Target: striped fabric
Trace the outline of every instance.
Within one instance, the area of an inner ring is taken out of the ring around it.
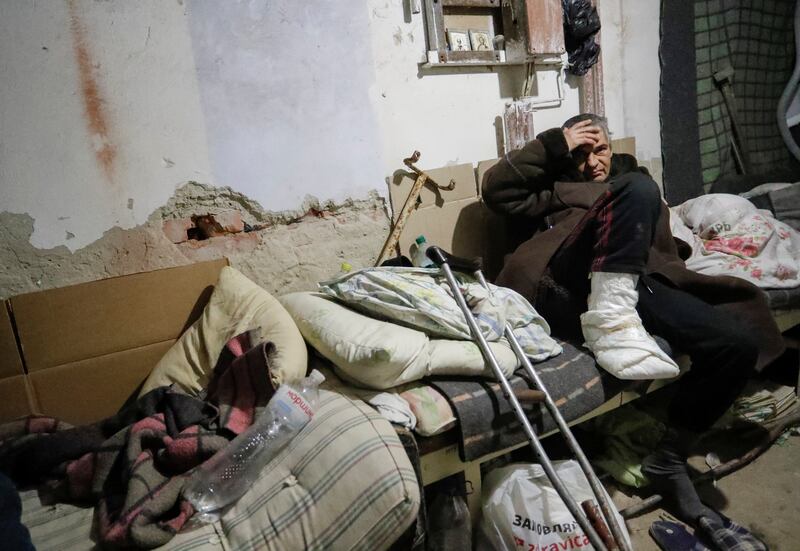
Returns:
[[[499,383],[474,379],[437,379],[428,381],[446,396],[457,414],[461,460],[470,461],[497,450],[506,448],[522,442],[527,439],[513,411],[504,397]],[[598,367],[593,358],[585,349],[564,341],[559,341],[564,350],[562,354],[534,366],[542,381],[567,422],[574,420],[598,407],[623,390],[645,384],[641,381],[624,381],[616,378]],[[525,406],[530,421],[539,435],[555,429],[555,422],[542,403]],[[521,368],[509,380],[516,391],[534,386],[525,382],[527,376]],[[657,338],[666,350],[666,343]]]
[[[305,549],[353,549],[376,550],[387,548],[411,523],[417,514],[420,498],[415,472],[392,426],[366,404],[331,392],[324,392],[320,409],[313,422],[285,448],[233,510],[222,517],[221,522],[231,548],[240,550]]]
[[[217,523],[185,529],[161,549],[176,551],[202,550],[343,549],[379,550],[388,548],[411,524],[416,517],[420,502],[420,494],[416,476],[401,443],[390,424],[366,404],[323,389],[320,394],[321,404],[313,420],[264,470],[259,480]],[[33,542],[38,551],[74,551],[96,549],[90,538],[93,510],[62,504],[47,506],[41,504],[35,491],[21,493],[23,504],[23,523],[30,529]]]
[[[23,512],[22,521],[29,529],[33,543],[37,551],[81,551],[96,550],[97,546],[90,538],[94,512],[93,508],[84,508],[66,504],[43,505],[39,499],[37,490],[21,492]],[[202,549],[207,551],[229,549],[223,546],[222,540],[224,536],[220,524],[214,525],[203,525],[176,535],[163,549],[174,551],[187,551],[195,549]]]
[[[768,289],[764,290],[766,294],[769,307],[774,310],[796,308],[800,303],[800,288],[793,288],[791,289]]]

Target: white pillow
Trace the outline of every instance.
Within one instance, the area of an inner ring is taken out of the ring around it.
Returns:
[[[284,381],[303,377],[306,372],[308,359],[305,343],[291,317],[281,305],[278,300],[234,268],[225,266],[221,271],[219,280],[201,316],[178,340],[159,362],[144,383],[140,396],[156,387],[175,383],[189,393],[197,393],[206,386],[224,345],[232,338],[246,331],[253,331],[253,342],[270,341],[275,345],[275,354],[270,357],[270,367],[273,386],[277,386]]]
[[[491,379],[495,378],[493,371],[486,363],[478,346],[473,341],[466,341],[442,339],[431,339],[429,348],[430,358],[429,373],[438,375],[478,376]],[[509,377],[513,372],[520,365],[513,351],[505,338],[488,343],[488,344],[505,376]]]
[[[424,332],[368,317],[339,304],[319,293],[292,293],[279,298],[289,312],[306,341],[336,366],[338,375],[351,383],[375,389],[387,389],[431,375],[473,375],[493,377],[491,371],[485,364],[476,345],[470,341],[430,339]],[[506,343],[490,343],[504,372],[511,373],[517,365],[515,356]]]
[[[677,213],[681,218],[694,232],[704,239],[713,238],[716,234],[737,224],[743,217],[756,211],[757,207],[748,200],[735,195],[723,194],[708,194],[689,200],[676,207]]]

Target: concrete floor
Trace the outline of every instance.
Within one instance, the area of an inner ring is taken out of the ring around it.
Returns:
[[[800,436],[791,436],[781,445],[775,445],[747,466],[717,481],[716,487],[709,483],[701,486],[699,490],[704,500],[737,522],[747,527],[767,544],[771,551],[800,551]],[[658,546],[648,534],[649,525],[663,516],[672,519],[663,509],[656,509],[627,522],[635,551],[659,550]],[[704,464],[702,452],[713,449],[725,462],[726,456],[737,452],[720,444],[704,444],[699,455],[692,458],[691,464],[699,468]],[[619,508],[624,508],[640,498],[615,490],[611,495]]]
[[[745,527],[767,544],[770,551],[800,551],[800,435],[791,433],[770,446],[765,452],[744,467],[721,478],[714,484],[709,481],[698,485],[698,490],[703,501]],[[688,464],[699,474],[710,470],[705,460],[708,453],[713,452],[722,464],[741,457],[765,439],[765,430],[751,425],[728,429],[713,429],[704,435],[694,448]],[[648,532],[653,522],[662,519],[678,521],[663,509],[657,507],[626,522],[635,551],[661,551]],[[651,495],[647,489],[638,490],[618,484],[609,476],[602,476],[603,483],[618,509],[622,510]],[[655,417],[671,399],[668,387],[649,396],[638,405]],[[546,438],[543,442],[551,459],[564,459],[573,457],[560,438]],[[577,431],[576,436],[590,459],[597,450],[598,441],[591,430]],[[518,450],[514,461],[533,461],[526,446]]]

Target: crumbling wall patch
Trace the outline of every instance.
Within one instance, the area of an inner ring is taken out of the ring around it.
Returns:
[[[105,232],[103,237],[87,246],[72,252],[65,246],[39,250],[30,243],[35,221],[27,214],[0,212],[0,262],[6,269],[0,272],[0,298],[28,292],[132,273],[175,266],[226,256],[233,265],[273,294],[316,289],[316,283],[337,274],[344,262],[356,268],[372,265],[390,229],[384,200],[374,191],[366,199],[351,199],[340,203],[322,202],[309,196],[298,209],[279,212],[266,211],[259,203],[232,189],[190,182],[177,190],[165,205],[153,212],[145,223],[130,229],[113,228]],[[175,238],[185,232],[192,217],[209,214],[224,222],[225,231],[202,240]]]

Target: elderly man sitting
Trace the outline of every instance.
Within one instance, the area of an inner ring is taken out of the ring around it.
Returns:
[[[612,153],[606,119],[590,113],[570,118],[561,128],[549,129],[517,151],[511,152],[487,172],[482,183],[484,199],[490,208],[509,216],[520,245],[509,258],[496,283],[514,289],[530,300],[551,325],[554,334],[566,339],[582,337],[600,366],[622,379],[668,378],[678,375],[678,367],[653,339],[652,333],[665,339],[691,358],[691,369],[679,382],[668,412],[669,429],[655,452],[646,458],[642,468],[677,516],[707,535],[718,549],[732,549],[722,535],[723,518],[701,502],[687,472],[686,460],[691,444],[729,408],[754,370],[762,368],[783,351],[782,339],[760,290],[744,280],[726,276],[710,277],[686,270],[680,252],[688,253],[688,245],[673,239],[669,229],[669,214],[656,183],[631,155]]]

